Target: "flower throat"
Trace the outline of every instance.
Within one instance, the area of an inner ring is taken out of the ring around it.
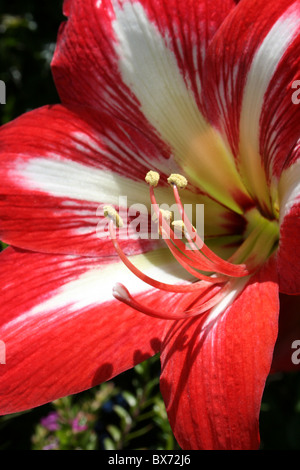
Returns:
[[[160,176],[156,171],[149,171],[145,178],[149,186],[151,203],[157,220],[159,233],[173,256],[190,275],[193,281],[185,284],[167,284],[156,280],[148,276],[137,268],[124,253],[117,239],[115,227],[123,227],[123,221],[115,209],[109,206],[104,207],[104,214],[109,220],[109,230],[111,239],[115,249],[121,260],[134,275],[152,287],[160,290],[183,295],[188,293],[194,295],[190,306],[180,311],[171,312],[157,310],[145,305],[134,298],[123,284],[117,283],[113,289],[113,294],[116,299],[143,313],[157,318],[172,319],[180,319],[196,316],[203,314],[222,302],[226,308],[226,299],[233,299],[233,293],[238,294],[248,281],[272,253],[278,240],[278,229],[277,222],[266,220],[256,209],[252,209],[246,217],[249,229],[247,236],[231,257],[227,261],[216,255],[204,242],[199,236],[186,214],[178,191],[185,189],[188,183],[184,176],[177,174],[170,175],[168,182],[173,190],[174,197],[180,216],[180,220],[172,220],[170,212],[161,210],[156,200],[154,189],[159,184]]]

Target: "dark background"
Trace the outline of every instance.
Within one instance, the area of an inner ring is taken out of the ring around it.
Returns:
[[[41,1],[37,0],[15,0],[11,2],[7,0],[0,0],[0,79],[6,83],[6,106],[0,106],[2,124],[25,112],[43,105],[55,103],[59,101],[50,70],[50,62],[54,50],[58,28],[61,22],[65,19],[62,13],[62,0]]]
[[[176,449],[177,445],[173,438],[164,414],[163,410],[157,411],[153,404],[163,407],[158,385],[159,371],[159,358],[154,358],[150,363],[121,375],[112,382],[109,390],[105,385],[93,390],[65,400],[57,404],[50,404],[20,415],[0,418],[0,450],[9,449],[32,449],[47,448],[48,436],[40,428],[40,419],[54,409],[60,416],[60,430],[53,433],[58,449],[89,448],[107,448],[105,438],[111,439],[116,448],[125,449],[145,448],[160,449]],[[6,105],[0,105],[0,120],[2,125],[25,112],[43,105],[59,102],[50,70],[50,62],[54,49],[58,27],[64,19],[62,12],[62,0],[53,0],[49,2],[22,0],[12,2],[0,0],[0,79],[6,83]],[[300,373],[276,374],[268,379],[263,399],[260,418],[262,449],[300,449]],[[88,408],[88,430],[74,437],[68,423],[73,416]],[[129,414],[133,424],[126,428],[120,409]],[[91,408],[95,395],[99,391],[104,394],[99,402],[98,408]],[[96,436],[94,444],[90,444],[92,436]],[[149,391],[151,380],[153,384]],[[134,400],[139,403],[134,405]]]

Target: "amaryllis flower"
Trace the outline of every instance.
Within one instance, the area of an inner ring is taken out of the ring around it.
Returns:
[[[259,447],[258,417],[265,380],[271,371],[292,363],[289,338],[297,339],[300,284],[300,134],[299,130],[300,108],[292,99],[300,66],[300,3],[296,0],[243,0],[236,5],[232,0],[66,0],[63,9],[68,19],[60,29],[52,70],[62,104],[33,110],[1,129],[1,157],[0,238],[12,246],[1,253],[1,317],[0,339],[6,344],[6,364],[1,365],[0,406],[2,414],[24,410],[101,383],[160,351],[161,360],[161,389],[174,435],[183,449],[250,449]],[[153,205],[160,236],[138,237],[133,209],[150,225]],[[186,204],[204,204],[204,244],[192,218],[185,217]],[[177,205],[178,213],[171,224],[161,205]],[[285,337],[278,335],[279,309]],[[180,223],[184,237],[178,235]]]

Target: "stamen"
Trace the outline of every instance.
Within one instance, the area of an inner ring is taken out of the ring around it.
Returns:
[[[195,240],[195,244],[211,262],[213,262],[215,266],[215,270],[223,274],[235,277],[242,277],[247,276],[250,274],[245,264],[236,265],[231,263],[224,260],[218,256],[204,244],[203,240],[199,236],[194,230],[193,227],[185,213],[176,185],[173,185],[173,190],[176,202],[181,214],[181,216],[185,223],[186,224],[187,232],[190,238],[187,240],[193,242],[191,241]]]
[[[198,272],[193,269],[193,265],[190,261],[188,262],[187,263],[188,258],[184,258],[184,255],[180,253],[181,252],[175,250],[170,241],[166,238],[165,241],[169,249],[175,258],[185,269],[187,271],[195,277],[199,279],[199,280],[206,281],[212,283],[220,283],[225,281],[227,279],[223,276],[219,276],[214,277],[210,276],[207,276]],[[195,267],[196,267],[197,270],[197,264]]]
[[[179,231],[184,234],[186,230],[186,228],[184,222],[181,220],[176,220],[172,222],[172,226]]]
[[[121,217],[120,217],[118,213],[113,207],[109,206],[104,206],[103,208],[104,216],[112,220],[118,228],[124,227],[123,226],[123,221]]]
[[[173,213],[170,211],[162,209],[159,209],[159,211],[164,220],[166,221],[168,226],[170,226],[169,225],[173,219]],[[164,236],[164,230],[162,230],[159,221],[159,214],[158,216],[156,212],[154,212],[152,218],[152,220],[156,223],[158,223],[158,231],[159,235]]]
[[[171,312],[156,310],[141,303],[134,299],[128,290],[124,285],[117,283],[113,289],[113,295],[116,299],[141,312],[152,317],[173,320],[183,319],[196,316],[202,315],[224,299],[232,289],[231,283],[226,284],[223,288],[212,287],[209,293],[203,298],[198,298],[202,303],[194,308],[189,309],[176,312]]]
[[[183,176],[179,174],[171,174],[169,178],[168,179],[168,183],[172,185],[174,185],[180,189],[185,189],[188,184],[188,183],[187,179]]]
[[[175,312],[156,310],[134,299],[126,287],[118,283],[114,286],[113,293],[114,297],[120,301],[141,312],[156,318],[175,320],[187,318],[206,313],[222,301],[229,303],[231,293],[237,282],[248,282],[246,277],[250,272],[246,264],[232,264],[230,260],[244,260],[239,257],[245,255],[245,247],[237,252],[226,262],[207,247],[197,233],[195,228],[187,217],[177,189],[185,189],[188,183],[184,176],[177,174],[171,174],[167,181],[173,188],[174,197],[180,213],[181,220],[172,221],[173,214],[169,211],[160,210],[155,197],[154,190],[160,179],[160,175],[154,171],[149,171],[144,179],[149,185],[151,203],[154,210],[153,219],[158,222],[158,230],[171,253],[184,269],[193,276],[196,282],[180,285],[160,282],[148,276],[139,270],[126,256],[117,240],[115,226],[122,227],[124,223],[116,210],[109,206],[104,207],[104,215],[109,217],[109,231],[115,249],[120,258],[130,271],[142,281],[155,288],[177,294],[189,293],[194,295],[187,297],[188,305],[181,311]],[[181,237],[176,236],[176,230],[181,232]],[[255,243],[257,237],[253,236],[251,243]],[[186,241],[181,240],[183,232]],[[186,243],[190,244],[188,250]],[[241,277],[245,279],[232,279]],[[248,243],[247,249],[252,244]]]
[[[148,172],[145,178],[145,181],[151,186],[156,187],[159,181],[160,177],[159,173],[156,172],[151,170],[151,171]]]
[[[170,211],[162,209],[159,209],[162,216],[167,222],[171,223],[173,219],[173,213]],[[151,219],[155,222],[158,222],[159,220],[159,218],[155,212],[154,213]]]
[[[192,239],[188,239],[190,244],[196,248],[193,250],[189,250],[194,259],[198,262],[197,269],[204,271],[211,272],[218,272],[221,274],[227,275],[235,277],[240,277],[246,274],[238,270],[237,274],[234,270],[228,269],[232,267],[231,266],[239,268],[239,266],[228,263],[229,267],[226,266],[224,267],[216,265],[215,261],[210,260],[201,253],[198,249],[193,243]],[[154,194],[154,190],[152,186],[150,186],[150,199],[153,207],[159,219],[162,231],[164,229],[167,234],[169,234],[172,241],[176,247],[180,250],[184,252],[186,249],[186,245],[178,239],[170,227],[166,225],[164,220],[159,212],[159,205],[158,205]],[[184,212],[181,202],[179,197],[179,199],[182,209],[183,215],[186,222],[188,224],[192,227],[187,217]],[[217,257],[220,262],[226,263],[221,258]],[[169,237],[164,237],[164,240],[167,244],[167,238]],[[176,187],[177,195],[178,193],[176,186],[174,186],[174,191]],[[188,234],[190,231],[188,228]],[[196,232],[194,233],[198,236]],[[203,244],[202,240],[199,238]]]
[[[175,234],[178,229],[178,232],[184,235],[189,240],[190,238],[185,224],[183,220],[176,220],[172,222],[172,225],[175,229]],[[193,225],[192,227],[195,232],[196,232],[196,229]]]
[[[198,291],[203,289],[203,284],[196,283],[192,283],[187,285],[181,285],[167,284],[153,279],[142,272],[129,260],[121,248],[117,240],[113,222],[112,219],[109,224],[109,228],[111,237],[114,247],[120,258],[130,271],[140,279],[153,287],[158,289],[176,293],[182,293],[193,292]],[[208,277],[201,276],[200,279],[207,281],[209,287],[213,284],[220,282],[217,278],[212,279]],[[192,272],[191,274],[196,277],[197,272]]]

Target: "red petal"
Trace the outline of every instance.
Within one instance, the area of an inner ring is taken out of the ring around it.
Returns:
[[[172,325],[162,345],[162,368],[161,387],[171,425],[180,446],[184,449],[256,449],[259,445],[258,419],[262,395],[266,378],[269,373],[277,330],[279,304],[278,299],[278,287],[273,275],[274,269],[265,267],[250,282],[243,292],[225,312],[219,316],[213,324],[205,325],[205,319],[186,320]]]
[[[120,242],[126,253],[131,254],[152,249],[158,245],[156,227],[151,226],[151,216],[149,190],[144,178],[149,169],[160,171],[161,181],[156,193],[159,203],[174,205],[174,198],[166,179],[171,173],[179,170],[172,157],[162,147],[158,148],[136,129],[111,117],[82,108],[73,110],[59,105],[41,108],[26,114],[1,129],[0,178],[2,182],[0,190],[0,238],[9,244],[31,250],[52,253],[93,255],[113,254],[114,250],[107,229],[108,223],[103,214],[103,206],[114,205],[124,220],[124,229],[120,230]],[[195,189],[190,185],[182,197],[183,203],[205,204],[208,209],[205,220],[206,236],[230,233],[231,213],[207,197],[195,194]],[[140,221],[140,233],[136,233],[136,223]],[[232,216],[234,224],[237,219]]]
[[[68,4],[69,19],[62,31],[53,63],[54,76],[63,103],[84,103],[89,106],[106,111],[135,126],[152,139],[158,134],[169,148],[180,168],[184,168],[191,181],[214,197],[232,209],[240,212],[240,201],[236,202],[236,193],[241,193],[242,202],[249,201],[227,150],[210,128],[201,113],[200,93],[202,76],[204,75],[206,50],[209,41],[233,5],[233,0],[210,2],[202,0],[197,2],[172,0],[167,2],[155,2],[126,0],[122,1],[82,2],[75,0]],[[212,157],[215,158],[219,173],[213,171]],[[69,76],[74,76],[74,81],[70,83]]]
[[[278,176],[298,137],[298,127],[300,107],[292,104],[292,83],[299,73],[299,46],[300,8],[298,2],[282,0],[276,2],[261,0],[250,0],[238,4],[222,25],[216,34],[208,51],[207,74],[203,89],[210,121],[226,135],[237,159],[238,166],[249,192],[260,204],[263,209],[272,213],[272,205],[269,199],[269,179],[274,175]]]
[[[130,274],[122,264],[108,257],[101,260],[94,258],[79,258],[68,256],[55,256],[19,251],[9,248],[1,253],[0,272],[1,299],[0,332],[1,345],[6,344],[6,364],[0,364],[1,385],[0,390],[0,413],[6,414],[31,408],[64,396],[84,390],[110,378],[135,365],[158,351],[166,321],[150,318],[135,311],[114,299],[111,293],[113,285],[118,279],[129,287],[141,302],[151,300],[153,308],[158,308],[163,300],[168,300],[175,307],[175,297],[161,292],[152,293],[148,286]],[[156,260],[159,264],[161,257],[158,253]],[[169,275],[173,275],[170,266]]]
[[[296,203],[293,207],[287,216],[286,216],[281,225],[280,236],[280,242],[278,254],[278,262],[279,278],[280,292],[288,294],[300,294],[300,246],[299,242],[300,226],[300,203]]]
[[[275,346],[272,367],[272,372],[284,372],[296,370],[300,371],[300,296],[292,296],[281,294],[280,299],[279,333]]]
[[[204,61],[208,44],[217,29],[234,5],[234,0],[217,0],[213,2],[188,0],[184,2],[173,0],[167,2],[142,0],[137,1],[127,0],[120,2],[112,0],[102,0],[102,2],[73,0],[64,5],[64,12],[68,17],[68,21],[62,26],[52,66],[55,80],[61,98],[64,103],[80,105],[84,103],[88,106],[107,110],[149,131],[149,126],[140,111],[138,102],[124,82],[120,69],[118,53],[118,39],[115,34],[119,19],[118,12],[125,11],[125,25],[129,28],[135,45],[143,44],[138,35],[146,33],[140,26],[145,15],[173,54],[186,83],[193,91],[199,103],[202,76],[205,71]],[[151,86],[159,77],[151,77],[147,86]],[[131,54],[130,60],[135,61],[138,54]],[[75,77],[70,82],[69,77]]]
[[[0,138],[1,143],[0,170],[1,187],[0,192],[0,238],[6,242],[23,248],[46,252],[73,254],[86,254],[95,255],[113,248],[108,235],[102,232],[108,222],[103,216],[103,208],[104,204],[119,206],[126,211],[136,202],[149,207],[150,203],[148,188],[144,178],[149,169],[157,169],[166,178],[175,166],[171,159],[162,148],[158,148],[135,129],[107,116],[82,109],[74,111],[58,105],[39,109],[24,115],[1,129]],[[157,241],[141,239],[133,245],[131,236],[136,236],[129,227],[128,233],[123,231],[122,238],[124,249],[132,253],[136,250],[149,249]],[[171,190],[163,188],[163,201],[170,200]],[[144,223],[148,226],[148,217],[146,213]],[[131,210],[131,218],[135,216]]]
[[[292,158],[295,162],[283,170],[279,183],[280,211],[280,236],[278,254],[278,262],[279,282],[280,292],[287,294],[300,294],[300,163],[299,159],[300,153],[300,146],[298,145],[291,154]]]

